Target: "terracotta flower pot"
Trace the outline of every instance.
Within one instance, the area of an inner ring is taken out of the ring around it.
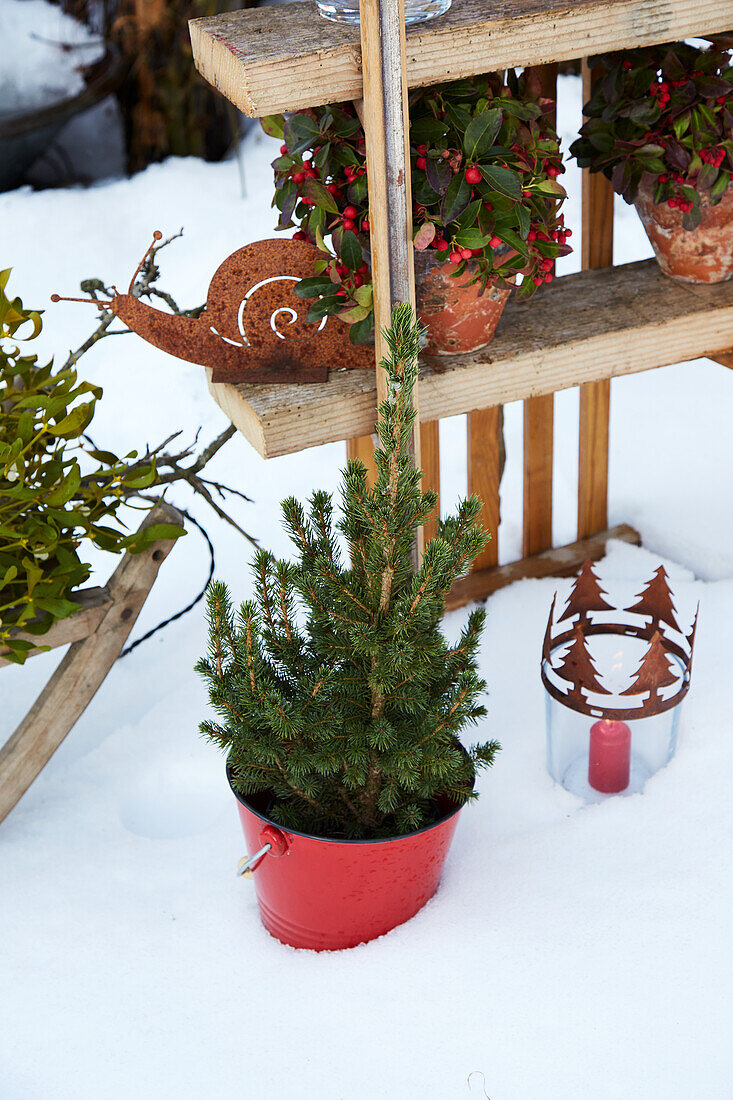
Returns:
[[[262,795],[245,797],[234,791],[248,850],[254,855],[267,844],[271,846],[254,865],[253,874],[262,922],[269,933],[287,945],[315,950],[335,950],[352,947],[380,936],[414,916],[436,892],[461,808],[446,800],[439,820],[429,827],[407,835],[376,840],[332,840],[283,828],[267,817],[268,799]]]
[[[702,221],[695,230],[688,231],[683,228],[683,214],[677,207],[671,208],[665,203],[654,204],[652,188],[647,180],[643,180],[634,204],[655,252],[660,268],[666,275],[681,281],[695,283],[719,283],[733,278],[733,187],[729,186],[719,204],[712,206],[705,197],[701,198]]]
[[[427,352],[435,354],[461,354],[475,351],[490,343],[510,293],[509,289],[490,285],[481,295],[479,282],[467,286],[469,274],[456,278],[449,277],[456,267],[433,251],[415,252],[415,264],[417,311],[421,322],[428,327]],[[471,271],[471,260],[467,266]]]

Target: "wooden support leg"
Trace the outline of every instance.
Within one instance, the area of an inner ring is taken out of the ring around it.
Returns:
[[[524,430],[523,529],[522,552],[525,557],[550,549],[552,542],[553,429],[554,425],[554,396],[550,394],[524,401]]]
[[[62,742],[94,696],[118,657],[146,599],[160,567],[173,545],[172,541],[156,542],[141,554],[125,555],[106,587],[110,603],[103,618],[92,634],[72,644],[38,699],[0,752],[0,822],[11,811]],[[157,505],[146,518],[145,525],[162,522],[181,522],[178,513],[168,505]]]
[[[552,546],[552,497],[554,398],[551,394],[527,400],[524,404],[524,478],[523,535],[523,555],[528,556],[547,550]],[[556,100],[557,74],[558,65],[554,63],[532,67],[531,71],[538,76],[542,95]]]
[[[608,461],[610,404],[610,381],[597,382],[580,386],[578,518],[578,539],[585,538],[605,528],[607,523]],[[586,269],[613,266],[613,190],[609,180],[601,173],[592,174],[584,169],[582,180],[582,268]],[[582,65],[584,103],[590,98],[593,82],[604,71],[599,67],[591,69],[584,58]]]
[[[422,485],[423,491],[435,491],[438,495],[438,500],[434,514],[424,525],[424,539],[426,543],[437,533],[438,521],[440,514],[440,459],[439,436],[439,420],[422,422],[420,443],[421,449]]]
[[[474,562],[473,569],[486,569],[498,565],[498,531],[500,520],[500,484],[505,462],[505,452],[503,432],[503,406],[492,408],[468,414],[468,493],[477,495],[483,502],[481,517],[482,526],[491,534],[491,541]]]
[[[357,459],[362,462],[365,466],[367,470],[367,484],[371,487],[375,484],[377,474],[376,465],[374,459],[374,436],[368,435],[347,440],[347,460]]]

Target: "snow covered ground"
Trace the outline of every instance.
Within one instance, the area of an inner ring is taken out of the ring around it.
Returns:
[[[733,614],[731,375],[704,360],[613,381],[610,523],[628,521],[642,531],[644,550],[615,544],[599,569],[606,585],[640,586],[660,560],[667,560],[683,618],[702,600],[693,687],[684,707],[677,755],[638,795],[587,807],[550,780],[544,764],[544,699],[539,677],[540,646],[555,581],[523,582],[491,598],[481,664],[490,688],[485,733],[504,744],[495,768],[481,778],[481,799],[464,812],[439,893],[415,919],[374,943],[330,956],[296,952],[269,938],[259,923],[252,886],[233,873],[244,847],[221,759],[196,735],[207,701],[191,667],[206,643],[200,608],[119,662],[65,743],[0,830],[0,1095],[5,1100],[160,1100],[266,1100],[447,1100],[487,1096],[494,1100],[714,1100],[729,1095],[733,1060],[728,1032],[731,1015],[730,878],[733,681],[727,673]],[[85,306],[47,304],[51,291],[70,294],[91,274],[125,286],[155,227],[186,234],[163,255],[165,285],[186,305],[202,301],[215,268],[237,245],[268,235],[271,142],[255,131],[246,141],[246,198],[242,198],[236,165],[171,160],[133,179],[81,190],[0,195],[3,266],[13,265],[12,288],[29,304],[48,307],[40,352],[60,357],[88,334],[95,314]],[[105,341],[81,362],[81,373],[106,389],[93,429],[101,444],[123,451],[176,430],[214,435],[226,421],[207,393],[202,372],[127,336]],[[240,523],[275,552],[288,552],[277,509],[281,497],[336,486],[345,448],[336,444],[265,463],[238,437],[219,456],[212,471],[248,492],[255,503],[232,505]],[[136,636],[187,601],[206,574],[206,551],[195,531],[172,551],[135,630]],[[557,396],[556,541],[574,538],[577,463],[577,394]],[[500,546],[503,561],[517,556],[521,494],[521,409],[507,409],[508,463]],[[9,734],[61,655],[55,652],[0,674],[2,728]],[[250,591],[247,544],[195,503],[217,546],[217,571],[241,598]],[[460,417],[442,425],[444,509],[465,491],[465,427]],[[633,211],[620,205],[616,261],[640,259],[651,252]],[[569,134],[577,125],[579,86],[568,78],[561,86],[561,113]],[[466,611],[448,616],[445,630],[455,636]],[[567,216],[579,243],[578,205]]]
[[[0,41],[3,47],[0,62],[0,115],[40,108],[82,91],[85,82],[80,68],[99,59],[104,52],[104,45],[88,28],[46,0],[0,0]]]

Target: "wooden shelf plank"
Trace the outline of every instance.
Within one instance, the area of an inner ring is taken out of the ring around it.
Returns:
[[[424,365],[420,381],[420,415],[422,422],[474,411],[591,382],[689,360],[733,348],[733,281],[713,286],[687,287],[662,275],[654,259],[607,269],[596,269],[558,279],[527,303],[509,301],[492,344],[478,353],[441,358],[438,370]],[[262,456],[269,457],[296,452],[308,447],[372,434],[376,418],[376,384],[374,372],[368,371],[334,371],[327,383],[300,386],[210,383],[212,395],[232,421]]]
[[[729,0],[491,0],[456,0],[447,15],[407,30],[407,78],[409,86],[421,86],[513,66],[543,63],[726,31],[733,17]],[[363,97],[359,30],[321,19],[314,4],[288,3],[278,6],[238,11],[194,20],[189,23],[195,64],[205,79],[251,117]]]

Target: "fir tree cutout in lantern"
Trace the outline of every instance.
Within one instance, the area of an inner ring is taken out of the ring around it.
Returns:
[[[541,673],[547,696],[547,746],[549,774],[567,789],[589,801],[598,801],[611,794],[639,792],[649,777],[672,758],[676,745],[680,705],[689,688],[697,613],[688,634],[680,628],[664,566],[660,566],[631,606],[620,612],[609,603],[589,560],[575,581],[563,613],[555,620],[555,596],[545,632]]]

